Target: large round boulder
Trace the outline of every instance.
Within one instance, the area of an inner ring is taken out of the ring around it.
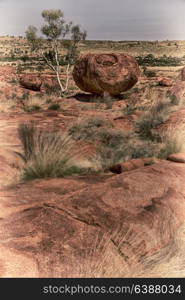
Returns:
[[[102,94],[107,93],[111,95],[118,95],[130,89],[137,83],[140,72],[138,64],[135,58],[125,54],[106,53],[108,54],[87,54],[81,57],[76,63],[74,67],[73,74],[74,81],[81,90],[95,94]]]

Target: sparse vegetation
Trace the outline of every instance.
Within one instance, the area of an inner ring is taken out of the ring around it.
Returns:
[[[34,112],[42,110],[40,109],[42,108],[38,105],[32,105],[30,106],[25,106],[24,109],[26,112]]]
[[[130,115],[134,114],[135,110],[136,112],[136,107],[134,105],[130,104],[131,105],[128,105],[122,109],[124,115]]]
[[[161,135],[162,143],[163,145],[161,150],[159,153],[159,157],[163,159],[167,159],[167,157],[171,154],[184,152],[185,150],[185,133],[184,128],[181,129],[176,131],[170,130],[162,134]]]
[[[52,104],[47,108],[50,110],[60,110],[60,105],[56,103]]]
[[[86,37],[87,33],[86,32],[82,32],[79,25],[73,25],[72,22],[68,23],[64,20],[64,13],[60,10],[45,10],[42,12],[42,16],[45,23],[42,27],[41,31],[49,43],[50,47],[48,51],[45,51],[45,47],[46,41],[45,41],[37,36],[37,28],[33,26],[29,26],[26,32],[27,39],[31,46],[32,51],[39,51],[41,56],[46,64],[52,72],[56,75],[56,79],[58,83],[60,89],[61,95],[68,90],[70,77],[71,65],[73,65],[79,54],[78,45],[80,41],[84,41]],[[62,66],[67,66],[65,72],[65,77],[61,80]],[[61,52],[61,46],[66,53],[62,55]],[[67,37],[71,38],[67,41],[63,40]]]
[[[82,121],[80,121],[72,126],[69,130],[69,134],[76,140],[83,140],[94,141],[97,139],[97,135],[98,129],[106,125],[111,127],[111,123],[105,120],[98,118],[92,118]]]
[[[166,100],[167,101],[160,101],[155,105],[152,106],[149,111],[146,112],[136,123],[137,132],[142,139],[148,139],[153,141],[155,140],[160,141],[161,139],[158,133],[154,131],[157,127],[167,121],[170,116],[170,114],[172,111],[172,104],[170,101]]]
[[[19,128],[19,136],[22,143],[23,149],[23,153],[17,153],[24,161],[26,164],[23,171],[23,179],[28,180],[39,178],[63,177],[78,174],[82,175],[87,174],[90,170],[82,167],[79,165],[78,160],[80,154],[79,149],[75,150],[74,143],[71,138],[66,132],[62,134],[58,132],[47,132],[37,128],[32,124],[21,124]]]
[[[146,67],[144,67],[143,72],[145,76],[150,77],[156,77],[157,75],[155,71],[148,70]]]
[[[163,55],[162,57],[156,57],[152,54],[149,54],[145,56],[140,56],[136,57],[139,64],[139,65],[144,66],[178,66],[182,65],[182,59],[180,58]]]

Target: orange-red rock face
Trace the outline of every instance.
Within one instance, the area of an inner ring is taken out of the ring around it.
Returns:
[[[37,76],[32,75],[28,74],[25,74],[21,76],[19,80],[21,86],[27,89],[35,91],[40,91],[42,83],[42,80]]]
[[[146,258],[151,256],[173,242],[179,227],[184,223],[185,213],[185,192],[184,188],[185,172],[184,164],[164,161],[151,166],[145,167],[118,175],[109,175],[101,177],[92,176],[88,178],[78,178],[39,180],[6,188],[0,189],[0,257],[1,261],[0,276],[14,276],[53,277],[70,276],[81,265],[81,277],[94,266],[93,261],[101,263],[101,249],[99,245],[104,234],[115,230],[119,232],[111,237],[107,236],[110,241],[108,255],[114,257],[119,257],[119,263],[131,268],[137,264],[141,268]],[[95,249],[98,245],[100,253]],[[160,267],[158,275],[160,277]],[[115,270],[114,277],[117,274]]]
[[[96,94],[102,94],[106,92],[112,95],[118,95],[123,92],[128,90],[134,86],[137,83],[140,72],[139,67],[135,59],[128,55],[111,53],[113,54],[88,54],[80,58],[77,62],[74,68],[73,73],[73,77],[78,87],[84,91]]]

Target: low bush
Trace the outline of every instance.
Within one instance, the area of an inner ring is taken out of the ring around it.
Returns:
[[[162,142],[162,146],[160,151],[159,152],[158,157],[162,159],[167,159],[170,154],[178,153],[183,152],[185,151],[185,130],[183,129],[175,131],[173,130],[169,130],[161,135]]]
[[[130,115],[134,114],[135,110],[136,112],[136,107],[131,104],[127,106],[122,109],[123,114],[126,115]]]
[[[161,141],[160,136],[156,133],[154,131],[155,128],[167,121],[170,116],[171,110],[172,112],[172,106],[170,102],[168,101],[159,101],[156,105],[152,106],[149,111],[144,114],[140,119],[136,121],[136,129],[139,135],[142,139],[148,139],[154,141],[154,140]]]
[[[83,140],[94,141],[97,139],[97,135],[98,129],[105,125],[110,126],[112,125],[108,123],[109,122],[100,118],[90,118],[92,119],[85,120],[73,125],[69,130],[69,134],[76,140]]]
[[[137,56],[136,58],[139,64],[139,65],[144,66],[180,66],[184,63],[183,62],[182,58],[168,56],[164,55],[160,57],[156,57],[152,54],[149,54],[145,56]]]
[[[42,108],[38,105],[33,105],[31,106],[24,106],[24,111],[29,112],[34,112],[42,110],[40,109]]]
[[[50,110],[60,110],[60,105],[56,103],[52,104],[47,108]]]
[[[133,159],[142,158],[154,157],[158,157],[158,154],[159,148],[157,143],[153,143],[150,141],[141,141],[137,136],[137,135],[130,136],[129,138],[122,143],[118,144],[117,147],[113,148],[110,147],[105,145],[101,145],[98,149],[97,160],[99,160],[99,162],[103,170],[105,170],[114,165],[123,162]]]

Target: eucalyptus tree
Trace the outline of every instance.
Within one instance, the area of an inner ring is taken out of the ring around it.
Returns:
[[[79,53],[79,43],[85,40],[87,35],[87,31],[82,31],[79,25],[75,25],[71,22],[67,23],[64,18],[64,14],[60,9],[56,10],[50,9],[52,10],[45,10],[42,12],[42,16],[44,23],[40,30],[41,30],[42,35],[40,38],[38,35],[38,29],[34,26],[29,26],[26,32],[26,37],[28,41],[31,46],[31,50],[40,54],[47,65],[55,74],[60,88],[61,94],[67,91],[69,87],[69,80],[71,71],[71,67],[75,62],[78,57]],[[65,74],[65,80],[60,79],[62,74]],[[63,69],[65,66],[65,72],[63,73]],[[49,48],[45,46],[49,44]]]

